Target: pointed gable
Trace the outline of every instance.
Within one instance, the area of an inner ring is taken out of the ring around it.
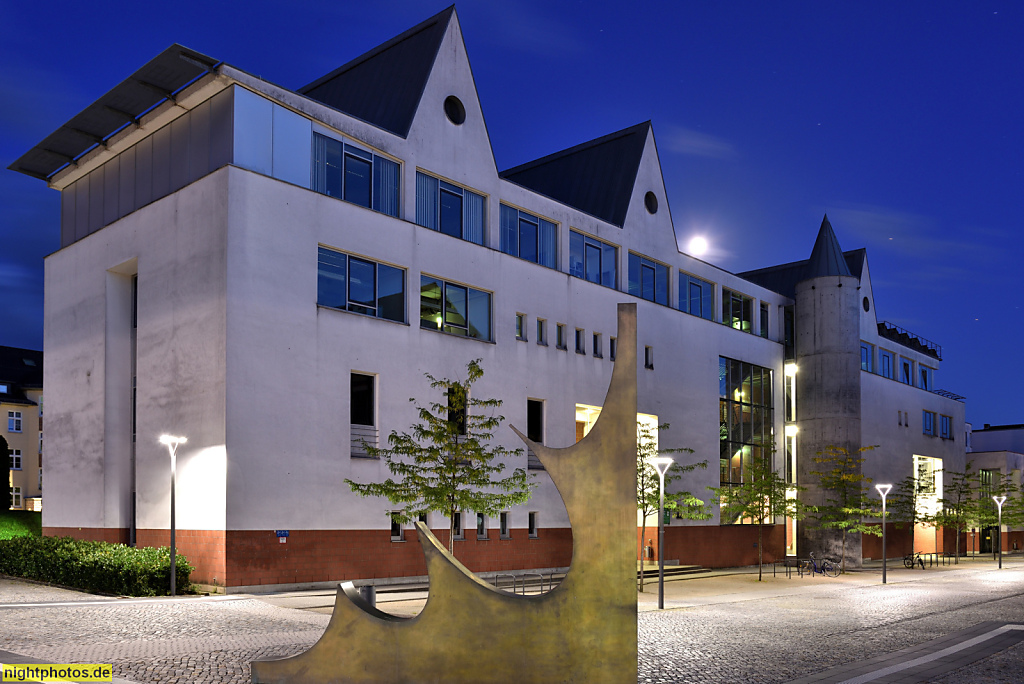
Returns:
[[[803,280],[824,276],[852,276],[852,275],[826,214],[823,220],[803,276]]]
[[[636,177],[642,158],[651,122],[645,122],[502,172],[500,177],[573,207],[619,227],[624,225]]]
[[[408,133],[439,49],[455,10],[453,5],[414,27],[298,90],[301,94],[405,138]]]

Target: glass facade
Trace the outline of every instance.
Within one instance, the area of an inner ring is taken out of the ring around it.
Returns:
[[[774,441],[773,390],[773,373],[770,369],[724,357],[719,358],[720,393],[720,481],[723,486],[741,483],[752,459],[771,458]]]

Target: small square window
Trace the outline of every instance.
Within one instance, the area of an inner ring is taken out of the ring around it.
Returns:
[[[644,351],[644,367],[647,369],[654,370],[653,348],[650,346],[645,346]]]
[[[528,517],[528,538],[538,538],[538,516],[537,512],[529,512]]]
[[[399,519],[399,514],[394,512],[389,513],[391,530],[391,541],[404,541],[402,525]]]
[[[586,354],[585,341],[585,333],[584,329],[577,328],[575,331],[575,350],[577,354]]]
[[[521,313],[516,313],[516,339],[523,341],[527,341],[526,332],[526,315]]]
[[[593,342],[592,346],[593,350],[593,356],[597,358],[603,358],[603,350],[602,335],[599,333],[593,333]]]
[[[537,345],[547,346],[546,325],[546,320],[538,318],[537,321]]]
[[[484,540],[488,538],[487,531],[487,518],[485,514],[478,512],[476,516],[476,531],[478,540]]]
[[[558,323],[556,326],[556,348],[563,350],[567,350],[566,329],[565,324]]]
[[[609,348],[610,358],[611,361],[616,361],[617,341],[615,337],[610,337],[610,346]]]
[[[499,528],[500,538],[504,539],[508,539],[511,537],[509,523],[509,512],[501,512],[499,515]]]

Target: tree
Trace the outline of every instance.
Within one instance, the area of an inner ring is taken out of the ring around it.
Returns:
[[[5,465],[9,465],[9,446],[5,438],[0,434],[0,464]],[[5,480],[5,485],[4,487],[5,495],[0,505],[7,503],[9,509],[12,499],[12,491],[10,483],[10,475]],[[6,508],[1,510],[7,510]]]
[[[493,517],[513,505],[526,503],[535,484],[523,468],[515,469],[510,476],[500,477],[505,469],[504,459],[522,454],[522,448],[513,450],[489,443],[505,418],[493,412],[503,404],[499,399],[474,397],[470,391],[473,384],[483,376],[479,358],[468,363],[466,380],[437,379],[426,373],[431,389],[443,391],[443,400],[416,406],[420,422],[412,426],[411,433],[392,431],[388,439],[390,448],[383,449],[364,443],[367,453],[374,458],[382,458],[393,476],[383,482],[362,484],[346,479],[352,490],[363,497],[384,497],[401,509],[389,513],[396,522],[408,522],[430,511],[441,512],[449,517],[449,551],[454,554],[454,518],[457,513],[469,510]]]
[[[974,471],[972,462],[966,462],[964,471],[956,471],[943,469],[943,495],[939,500],[942,509],[935,515],[935,523],[944,528],[952,528],[955,533],[955,545],[956,553],[955,562],[958,563],[960,547],[959,548],[960,535],[977,516],[978,510],[978,502],[974,494],[975,484],[978,480],[976,471]]]
[[[841,571],[845,572],[847,534],[853,533],[869,534],[878,536],[882,534],[881,527],[865,522],[864,518],[880,516],[868,494],[872,479],[863,474],[862,465],[865,459],[861,454],[866,451],[873,450],[875,446],[862,447],[852,453],[846,448],[829,445],[812,460],[823,468],[810,474],[817,476],[825,498],[824,503],[817,507],[819,523],[822,528],[842,530],[842,544]]]
[[[675,453],[694,453],[692,449],[686,448],[659,449],[651,425],[637,422],[637,508],[641,516],[641,530],[640,547],[642,555],[645,548],[646,538],[646,523],[649,516],[656,514],[660,506],[660,479],[657,471],[651,463],[651,459]],[[682,518],[700,520],[710,518],[706,503],[687,491],[668,492],[670,484],[678,480],[685,474],[699,468],[707,468],[707,460],[700,462],[683,465],[675,463],[665,472],[665,512],[673,511]],[[639,575],[639,591],[643,591],[644,585],[643,562]],[[664,423],[657,426],[659,432],[669,430],[670,424]]]
[[[913,531],[917,524],[934,524],[934,516],[921,512],[920,502],[929,494],[934,494],[934,479],[929,483],[911,474],[904,478],[896,484],[892,493],[888,498],[887,512],[896,524],[909,526]],[[910,552],[914,551],[912,546]]]
[[[769,447],[767,456],[752,459],[743,470],[741,483],[722,487],[708,487],[718,496],[723,521],[736,522],[746,520],[758,526],[758,558],[759,572],[758,581],[762,581],[763,551],[763,526],[774,525],[777,517],[788,517],[798,520],[804,517],[813,509],[794,497],[790,498],[787,494],[802,491],[806,488],[788,483],[774,470],[771,455],[775,452],[774,447]]]
[[[976,505],[977,523],[979,530],[998,526],[1000,520],[999,509],[992,496],[1006,496],[1002,509],[1002,523],[1006,525],[1013,525],[1016,511],[1013,502],[1016,498],[1018,490],[1010,478],[998,471],[992,471],[980,470],[978,474],[977,503]],[[999,528],[997,535],[993,540],[992,550],[994,557],[998,552],[997,544],[1002,545],[1002,530]]]

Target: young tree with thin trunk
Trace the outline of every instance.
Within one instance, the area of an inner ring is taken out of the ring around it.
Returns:
[[[383,459],[393,477],[379,483],[362,484],[346,479],[346,483],[360,496],[385,498],[399,508],[390,512],[392,519],[401,523],[408,522],[427,512],[436,511],[447,515],[449,520],[448,550],[454,555],[455,515],[466,510],[493,516],[514,505],[526,503],[535,484],[523,468],[515,469],[510,475],[502,477],[508,458],[522,455],[522,448],[512,450],[490,442],[505,418],[494,411],[503,404],[499,399],[473,397],[471,386],[484,375],[478,359],[468,363],[466,380],[439,379],[425,373],[432,389],[442,391],[442,399],[417,406],[419,421],[409,432],[392,431],[388,439],[390,448],[384,449],[363,443],[370,457]]]
[[[863,452],[873,450],[876,446],[862,447],[852,453],[846,448],[829,445],[812,460],[822,469],[811,473],[819,478],[819,485],[824,491],[825,503],[817,507],[819,525],[824,528],[841,530],[842,536],[841,572],[845,572],[845,553],[848,534],[857,533],[879,536],[883,533],[880,527],[864,520],[881,516],[880,507],[876,510],[874,502],[869,496],[869,487],[873,480],[862,473],[862,465],[864,461]]]
[[[978,484],[978,474],[973,468],[973,462],[967,462],[963,471],[943,469],[943,496],[938,500],[942,508],[935,517],[936,524],[944,528],[952,528],[955,533],[955,561],[958,565],[960,534],[966,530],[970,523],[978,518],[978,501],[976,495]]]
[[[921,512],[920,508],[921,501],[930,494],[935,495],[934,480],[930,483],[921,480],[912,474],[901,480],[896,484],[892,493],[888,498],[887,513],[896,525],[909,527],[911,531],[911,547],[906,553],[913,553],[913,537],[917,524],[934,524],[934,516]]]
[[[741,483],[722,487],[709,487],[720,501],[722,522],[735,523],[745,521],[758,526],[758,581],[762,581],[763,553],[763,530],[765,525],[774,525],[778,518],[787,517],[797,520],[802,519],[813,509],[794,497],[790,498],[788,494],[803,491],[804,487],[787,483],[773,467],[771,454],[775,452],[773,446],[765,457],[752,459],[749,464],[745,464]]]
[[[649,425],[637,422],[637,506],[641,519],[641,536],[640,540],[641,560],[641,570],[639,574],[639,591],[643,591],[644,586],[643,559],[646,541],[646,523],[649,516],[657,514],[660,502],[660,479],[657,471],[651,463],[651,459],[678,453],[692,454],[694,450],[687,448],[658,449],[655,432]],[[689,464],[674,463],[665,473],[665,512],[673,512],[683,519],[703,520],[711,517],[706,503],[687,491],[669,492],[669,486],[683,475],[699,468],[707,468],[707,460]],[[670,426],[667,422],[657,426],[658,432],[667,431]]]

